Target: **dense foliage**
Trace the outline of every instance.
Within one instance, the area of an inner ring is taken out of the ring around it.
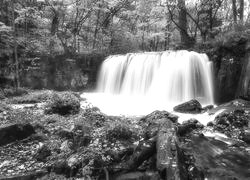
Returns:
[[[124,0],[120,1],[116,0],[11,0],[0,0],[0,75],[14,79],[17,87],[20,81],[18,74],[24,71],[23,65],[27,61],[33,62],[37,56],[44,55],[54,56],[60,54],[66,54],[70,55],[82,53],[86,53],[105,52],[105,54],[122,53],[140,51],[160,51],[175,48],[180,45],[183,47],[191,47],[197,43],[210,41],[222,36],[226,33],[248,30],[250,22],[250,14],[249,9],[250,3],[246,0],[198,0],[194,1],[186,0]]]
[[[185,37],[195,42],[201,40],[205,41],[233,28],[240,25],[247,26],[249,23],[249,2],[243,0],[239,1],[211,0],[199,0],[195,1],[175,0],[168,1],[160,0],[125,0],[121,1],[113,0],[69,0],[65,1],[55,0],[38,0],[32,1],[28,0],[22,1],[18,0],[12,1],[2,0],[0,12],[0,39],[1,57],[4,54],[12,53],[10,47],[13,47],[13,30],[15,30],[19,51],[30,55],[40,53],[44,54],[78,53],[89,51],[110,51],[115,53],[122,52],[144,50],[160,50],[167,49],[177,41],[185,43]]]

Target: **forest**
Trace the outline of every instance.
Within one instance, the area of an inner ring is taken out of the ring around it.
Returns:
[[[36,180],[145,180],[249,180],[250,174],[250,0],[0,0],[0,180]]]
[[[1,76],[6,76],[16,80],[15,85],[20,87],[19,76],[25,68],[23,65],[28,63],[38,57],[47,55],[53,57],[57,55],[68,54],[88,54],[99,53],[107,55],[112,54],[118,54],[131,52],[152,51],[162,51],[170,49],[191,47],[209,42],[222,41],[225,35],[242,33],[248,30],[250,22],[249,2],[245,0],[199,0],[195,1],[173,0],[166,1],[162,0],[124,0],[120,1],[116,0],[97,0],[93,1],[89,0],[34,0],[16,1],[0,0],[0,46],[1,68]]]

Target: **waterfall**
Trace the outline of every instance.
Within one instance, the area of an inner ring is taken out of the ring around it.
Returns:
[[[182,50],[180,51],[152,52],[140,53],[132,53],[124,55],[117,55],[109,56],[103,63],[99,73],[97,85],[96,94],[90,97],[90,101],[99,106],[105,111],[113,112],[117,110],[121,114],[143,114],[152,112],[154,110],[172,110],[173,106],[192,99],[196,99],[200,101],[202,105],[214,104],[213,94],[212,65],[206,54],[201,54],[191,51]],[[96,97],[98,93],[100,96]]]

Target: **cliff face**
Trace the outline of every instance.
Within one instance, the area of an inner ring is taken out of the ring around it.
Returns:
[[[245,99],[250,100],[250,52],[249,50],[245,57],[243,64],[242,71],[241,70],[241,75],[238,87],[237,93],[236,95]]]
[[[35,89],[40,89],[44,88],[48,89],[65,90],[80,90],[84,89],[91,84],[93,84],[95,81],[99,66],[104,59],[105,55],[78,55],[80,56],[70,57],[61,56],[51,57],[39,57],[31,59],[24,65],[23,69],[21,82],[21,86],[29,87]]]
[[[204,50],[210,58],[214,63],[214,71],[215,93],[217,103],[221,103],[226,102],[239,97],[243,97],[250,100],[249,92],[250,94],[249,84],[250,66],[249,59],[250,55],[249,40],[247,36],[241,35],[236,35],[234,36],[225,38],[225,40],[219,43],[215,44],[209,45],[210,47]]]

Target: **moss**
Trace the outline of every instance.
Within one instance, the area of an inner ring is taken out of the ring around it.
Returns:
[[[118,140],[119,141],[131,141],[138,138],[140,132],[135,128],[133,124],[131,124],[128,120],[120,118],[121,119],[117,119],[117,121],[113,120],[109,121],[106,126],[106,138],[111,142]]]
[[[44,102],[48,100],[52,97],[53,92],[48,90],[44,91],[35,91],[24,95],[24,96],[15,97],[10,101],[13,103],[19,104],[34,103],[39,103]]]
[[[45,114],[55,114],[66,115],[79,113],[80,109],[80,101],[78,97],[74,94],[70,92],[62,92],[60,93],[54,93],[48,101],[45,107]]]
[[[5,103],[1,102],[0,103],[0,113],[6,111],[10,111],[11,109],[11,107]]]
[[[28,90],[24,88],[21,88],[21,87],[17,89],[13,88],[6,88],[2,90],[3,92],[5,97],[7,97],[20,96],[28,93]]]

